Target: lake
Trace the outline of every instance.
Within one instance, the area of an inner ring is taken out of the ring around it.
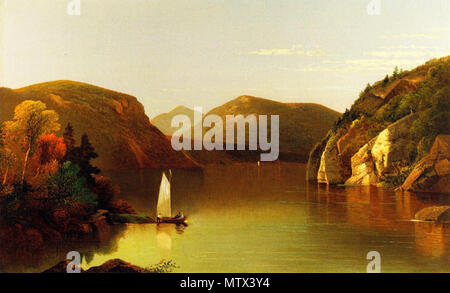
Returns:
[[[245,164],[208,167],[202,171],[184,170],[174,170],[172,182],[172,212],[184,211],[188,218],[188,227],[169,224],[131,224],[113,227],[110,232],[96,239],[71,242],[63,247],[48,247],[37,256],[31,256],[24,261],[9,262],[2,260],[2,271],[41,271],[64,259],[68,250],[78,250],[83,254],[82,268],[100,265],[111,258],[119,258],[140,266],[150,266],[164,260],[173,260],[177,266],[174,272],[365,272],[368,261],[365,257],[369,251],[378,251],[381,256],[381,272],[450,272],[450,226],[411,221],[417,211],[430,205],[449,205],[450,197],[441,195],[417,195],[372,187],[334,187],[305,183],[305,165],[294,163],[267,163],[259,167],[255,164]],[[161,172],[157,170],[111,172],[107,175],[120,185],[122,191],[121,196],[132,204],[139,213],[146,213],[154,219]]]

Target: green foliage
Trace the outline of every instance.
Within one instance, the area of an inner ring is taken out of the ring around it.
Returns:
[[[359,111],[355,110],[348,110],[347,108],[341,118],[340,116],[332,128],[333,132],[335,132],[340,128],[344,126],[346,126],[351,123],[356,119],[359,119],[362,115]]]
[[[392,76],[392,80],[395,80],[402,77],[406,72],[402,69],[399,69],[398,66],[395,66]]]
[[[84,134],[81,138],[81,146],[75,147],[73,136],[73,129],[69,123],[66,129],[64,138],[68,141],[71,146],[67,148],[66,159],[70,161],[79,166],[78,176],[86,179],[88,185],[92,187],[95,183],[95,179],[91,174],[100,174],[100,169],[92,165],[90,160],[99,157],[89,140],[87,134]]]
[[[75,141],[74,134],[74,130],[70,122],[67,125],[63,134],[64,142],[65,143],[67,148],[66,159],[67,161],[71,161],[73,159],[69,156],[73,155],[73,152],[75,148]]]
[[[367,132],[366,137],[367,141],[369,141],[379,134],[381,131],[385,129],[385,125],[384,124],[376,123],[375,122],[375,126],[368,129]]]
[[[412,170],[412,168],[408,168],[396,175],[386,175],[382,177],[382,180],[386,186],[391,187],[396,187],[402,185],[403,183],[409,175]]]
[[[81,169],[78,166],[73,164],[69,161],[66,161],[54,175],[49,178],[48,183],[48,194],[50,199],[54,200],[58,204],[63,205],[69,205],[75,202],[81,202],[86,204],[91,210],[95,210],[97,203],[97,195],[91,192],[86,185],[86,179],[77,175]]]
[[[411,160],[416,161],[424,156],[429,150],[435,138],[439,134],[450,134],[450,123],[450,67],[447,60],[447,65],[438,63],[430,67],[428,71],[428,79],[422,82],[417,90],[411,93],[396,96],[390,100],[387,104],[380,108],[374,116],[375,121],[381,124],[387,124],[392,123],[412,113],[419,113],[418,117],[414,122],[410,130],[412,140],[408,148]]]

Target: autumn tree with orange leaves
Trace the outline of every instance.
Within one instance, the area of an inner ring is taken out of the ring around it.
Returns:
[[[52,110],[48,110],[45,104],[40,101],[35,101],[27,100],[15,107],[13,120],[5,122],[4,126],[5,132],[5,142],[17,146],[19,146],[23,153],[23,162],[21,180],[23,185],[29,158],[33,155],[38,145],[39,140],[43,134],[51,133],[59,130],[61,125],[57,122],[59,118],[58,114]]]
[[[57,171],[65,156],[66,152],[66,146],[62,137],[59,137],[54,134],[43,134],[37,144],[36,150],[30,161],[30,165],[29,170],[33,175],[33,179],[37,179],[41,177],[44,179],[49,175],[53,174]]]

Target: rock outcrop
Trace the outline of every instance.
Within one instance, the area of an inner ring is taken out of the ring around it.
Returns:
[[[367,85],[350,108],[346,110],[329,131],[325,139],[327,147],[323,147],[324,141],[317,145],[309,155],[307,180],[330,184],[344,183],[351,185],[372,185],[388,187],[398,187],[402,185],[404,190],[450,193],[448,150],[448,143],[444,143],[442,137],[438,147],[440,155],[435,151],[423,160],[424,151],[435,138],[437,133],[447,134],[450,109],[447,94],[450,77],[448,69],[450,64],[450,55],[437,59],[433,59],[411,70],[394,72],[392,76],[387,75],[384,79]],[[320,167],[316,168],[320,157]]]
[[[93,267],[92,267],[85,271],[87,273],[145,273],[146,271],[145,269],[127,262],[120,259],[113,259],[106,262],[99,266]]]
[[[371,150],[375,142],[375,139],[373,139],[365,145],[353,156],[351,160],[352,166],[352,175],[345,183],[349,185],[376,185],[379,181],[374,160],[371,153]]]
[[[428,155],[421,160],[415,167],[405,181],[401,187],[402,190],[417,192],[433,192],[450,194],[450,135],[438,135],[436,138]]]
[[[327,143],[328,137],[327,137],[317,144],[311,152],[309,156],[309,157],[306,169],[306,177],[308,181],[316,181],[317,179],[317,175],[320,167],[321,157]]]
[[[416,220],[427,221],[432,221],[438,223],[440,223],[450,221],[450,206],[435,206],[431,207],[428,207],[421,210],[415,214],[415,218]]]
[[[317,177],[317,181],[320,183],[333,184],[339,184],[344,182],[345,180],[342,175],[340,169],[339,165],[338,150],[335,142],[333,139],[329,139],[325,148],[321,156],[320,164]]]
[[[92,267],[87,270],[80,268],[80,273],[144,273],[148,272],[145,269],[127,262],[120,259],[113,259],[106,262],[99,266]],[[67,265],[71,262],[67,260],[68,261],[62,261],[50,268],[44,271],[43,273],[67,273]]]
[[[397,172],[401,168],[408,164],[408,158],[409,154],[405,150],[409,141],[410,131],[410,127],[416,118],[416,114],[411,114],[390,125],[378,135],[361,148],[351,159],[352,175],[346,182],[346,184],[353,185],[374,185],[380,182],[380,177]]]

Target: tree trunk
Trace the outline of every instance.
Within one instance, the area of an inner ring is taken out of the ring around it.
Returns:
[[[7,180],[8,170],[9,172],[9,167],[8,165],[4,175],[3,182],[2,184],[5,185]]]
[[[30,151],[31,151],[31,147],[29,147],[27,151],[25,156],[23,169],[22,178],[22,186],[24,182],[24,180],[25,175],[27,164],[27,163]]]

